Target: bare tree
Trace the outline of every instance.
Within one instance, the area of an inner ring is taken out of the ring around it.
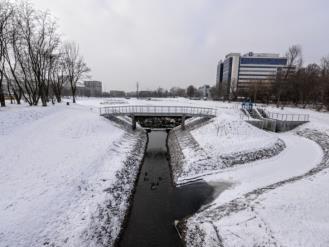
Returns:
[[[253,101],[256,102],[258,98],[257,97],[259,93],[261,90],[262,84],[263,82],[259,80],[255,80],[251,82],[250,81],[249,95],[250,99],[251,97]]]
[[[7,49],[9,28],[10,18],[12,18],[14,12],[13,7],[11,3],[7,1],[1,1],[0,4],[0,103],[1,107],[5,107],[5,101],[3,83],[5,76],[5,60],[6,62],[5,56]]]
[[[28,48],[29,59],[31,63],[34,81],[37,83],[39,91],[39,96],[41,99],[43,107],[47,105],[49,88],[49,83],[50,73],[54,57],[54,50],[58,47],[59,43],[59,39],[56,28],[56,23],[52,21],[48,13],[44,12],[39,14],[35,16],[36,20],[36,24],[37,28],[35,30],[31,29],[30,30],[26,29],[26,33],[24,33]],[[33,31],[34,35],[29,33]]]
[[[43,106],[46,106],[50,96],[55,96],[59,103],[61,100],[61,95],[64,83],[69,81],[73,97],[75,103],[76,84],[78,80],[82,78],[90,70],[79,53],[79,49],[75,43],[66,43],[63,47],[63,52],[59,51],[60,43],[60,37],[57,30],[57,24],[48,12],[40,11],[36,10],[29,2],[25,0],[14,2],[7,0],[0,0],[0,97],[1,105],[5,105],[3,85],[4,77],[7,82],[7,88],[8,94],[13,95],[19,105],[22,96],[30,105],[37,105],[40,99]]]
[[[76,43],[72,42],[69,42],[64,44],[64,60],[66,68],[68,81],[70,84],[73,99],[73,103],[76,103],[76,96],[77,82],[85,76],[90,70],[84,61],[83,57],[79,54],[79,48]]]
[[[51,17],[48,12],[36,11],[29,2],[22,1],[15,6],[15,14],[11,26],[9,42],[9,46],[6,53],[6,60],[8,65],[9,77],[14,83],[12,89],[15,95],[19,96],[21,94],[30,105],[37,105],[40,98],[43,106],[47,105],[49,90],[50,71],[53,63],[54,55],[60,41],[57,31],[57,27],[56,23]]]
[[[186,91],[187,96],[190,98],[194,97],[196,93],[196,88],[192,85],[188,86],[188,87]]]
[[[214,86],[210,88],[209,91],[210,95],[212,99],[217,100],[220,98],[220,92],[219,87],[221,86]]]
[[[300,87],[299,85],[300,99],[304,109],[311,101],[315,104],[317,103],[319,84],[320,67],[316,64],[312,63],[314,64],[309,64],[304,70],[303,68],[302,78],[299,79]]]
[[[290,47],[289,48],[286,54],[287,60],[287,65],[285,69],[278,71],[276,80],[274,88],[277,100],[277,107],[279,107],[281,100],[282,93],[287,90],[287,81],[290,75],[297,69],[301,67],[303,62],[302,55],[302,50],[300,46],[298,45],[294,45]]]
[[[169,91],[171,96],[177,97],[175,96],[182,97],[186,96],[186,90],[178,87],[172,87]]]
[[[320,92],[321,101],[327,108],[329,111],[329,55],[327,56],[326,56],[321,59],[321,63],[320,67],[321,69],[320,82]]]
[[[67,72],[64,59],[64,56],[62,52],[61,52],[54,56],[54,58],[51,66],[50,77],[51,89],[58,103],[60,103],[61,102],[62,92],[64,85],[67,81]]]

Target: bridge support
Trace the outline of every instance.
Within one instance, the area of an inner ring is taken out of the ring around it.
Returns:
[[[181,125],[182,130],[185,130],[185,121],[186,117],[187,116],[183,115],[182,114]]]
[[[132,129],[135,130],[136,130],[136,120],[135,115],[133,115],[131,116],[132,120]]]

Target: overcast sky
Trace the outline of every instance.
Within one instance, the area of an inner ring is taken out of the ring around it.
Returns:
[[[300,44],[303,49],[305,63],[318,62],[322,56],[329,54],[329,0],[170,0],[32,0],[36,8],[44,10],[48,9],[58,20],[60,30],[65,40],[74,40],[79,44],[81,52],[92,71],[91,75],[93,79],[102,81],[106,90],[135,90],[136,81],[139,81],[141,90],[154,89],[160,86],[166,88],[177,86],[185,87],[190,84],[199,85],[215,83],[217,62],[230,52],[267,52],[284,54],[288,47],[293,44]]]

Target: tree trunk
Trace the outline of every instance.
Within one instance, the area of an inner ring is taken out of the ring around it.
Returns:
[[[47,100],[45,90],[46,89],[44,84],[43,83],[40,87],[40,91],[38,92],[40,92],[40,96],[42,104],[42,106],[46,107],[47,105]]]
[[[60,103],[61,103],[61,88],[57,85],[53,85],[53,93],[55,97],[57,102]]]
[[[1,107],[5,107],[6,106],[5,101],[4,93],[3,88],[3,81],[4,75],[2,71],[1,70],[0,81],[0,101]]]
[[[10,83],[7,83],[7,89],[8,95],[10,99],[10,104],[13,104],[13,101],[12,96],[10,90]]]
[[[279,108],[280,104],[281,93],[279,93],[279,95],[277,97],[277,102],[276,107]]]
[[[21,100],[22,94],[20,89],[18,93],[16,90],[13,90],[13,93],[16,101],[19,106],[21,104]]]
[[[72,91],[73,103],[76,103],[76,88],[72,86],[71,89]]]
[[[1,107],[5,107],[6,106],[5,101],[5,99],[3,89],[1,83],[0,86],[0,101]]]
[[[57,95],[56,94],[56,99],[58,103],[61,103],[61,96]]]

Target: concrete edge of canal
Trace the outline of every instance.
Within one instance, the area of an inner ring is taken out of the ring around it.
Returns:
[[[127,224],[129,217],[130,212],[135,193],[136,187],[141,170],[142,165],[144,160],[145,154],[147,148],[148,140],[148,136],[146,131],[140,128],[136,131],[138,131],[139,140],[138,140],[134,149],[130,156],[129,156],[125,162],[125,164],[131,162],[131,160],[135,160],[137,156],[142,157],[136,161],[134,166],[136,170],[136,172],[132,172],[131,168],[133,167],[124,165],[126,166],[123,169],[125,174],[131,174],[130,177],[131,177],[130,181],[131,181],[129,188],[131,188],[129,192],[129,195],[127,199],[127,207],[125,211],[124,215],[122,219],[120,229],[118,234],[114,240],[112,244],[110,242],[109,246],[118,246],[119,241],[123,232],[123,230]],[[126,184],[121,184],[124,185]]]

